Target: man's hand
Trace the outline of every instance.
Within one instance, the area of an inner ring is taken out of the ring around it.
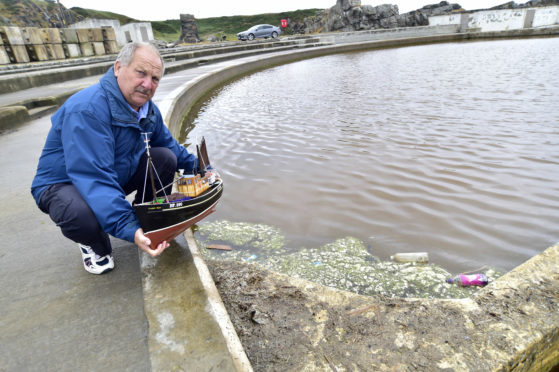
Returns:
[[[160,255],[165,249],[169,247],[169,242],[164,241],[157,246],[156,249],[151,249],[150,245],[151,243],[150,239],[144,235],[143,231],[140,227],[135,233],[134,239],[134,243],[143,251],[147,253],[153,257]]]

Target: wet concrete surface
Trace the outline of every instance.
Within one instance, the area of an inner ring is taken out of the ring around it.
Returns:
[[[209,310],[208,300],[184,237],[179,236],[159,258],[154,259],[142,253],[141,262],[144,286],[144,301],[146,314],[150,327],[150,351],[152,368],[156,371],[167,371],[182,370],[188,365],[188,370],[197,371],[209,370],[212,365],[220,371],[235,371],[235,366],[219,327]]]
[[[50,219],[37,208],[29,190],[36,166],[50,123],[49,117],[45,117],[26,124],[3,135],[0,150],[0,167],[2,174],[0,185],[0,235],[4,238],[0,254],[0,307],[2,315],[0,319],[0,371],[32,371],[123,370],[150,371],[147,334],[148,324],[145,315],[138,251],[133,244],[113,239],[116,267],[112,272],[97,277],[84,271],[77,245],[64,237]]]

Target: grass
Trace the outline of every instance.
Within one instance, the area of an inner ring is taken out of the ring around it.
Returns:
[[[106,11],[99,11],[90,9],[86,9],[78,7],[74,7],[70,9],[86,18],[101,19],[115,19],[119,21],[121,25],[134,22],[138,22],[138,20],[119,14]]]
[[[214,35],[218,38],[225,35],[228,40],[236,40],[236,34],[247,29],[256,24],[268,24],[279,25],[281,19],[289,19],[293,21],[302,21],[305,17],[314,16],[319,9],[307,9],[278,13],[270,13],[246,16],[229,16],[206,18],[196,19],[199,35],[202,40],[207,40],[209,36]],[[151,22],[155,38],[171,42],[179,39],[181,32],[181,27],[180,20],[167,20],[165,21],[159,21]]]

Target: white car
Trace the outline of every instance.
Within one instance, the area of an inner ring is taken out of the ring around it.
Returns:
[[[277,38],[281,34],[281,30],[279,27],[267,24],[262,24],[260,25],[256,25],[245,31],[238,33],[237,36],[239,40],[252,40],[256,38]]]

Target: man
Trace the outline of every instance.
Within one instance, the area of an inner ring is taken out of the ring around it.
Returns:
[[[52,117],[52,125],[43,150],[31,188],[32,195],[40,209],[49,215],[66,237],[76,242],[81,250],[84,267],[90,273],[101,274],[115,268],[109,235],[135,243],[139,248],[152,256],[160,255],[170,244],[163,242],[154,249],[150,249],[150,239],[145,236],[133,209],[125,196],[137,190],[134,203],[152,199],[152,189],[147,187],[144,194],[144,181],[147,159],[143,134],[148,133],[152,159],[162,183],[166,185],[171,183],[177,169],[185,169],[188,173],[198,166],[197,159],[174,139],[164,124],[160,111],[151,100],[157,88],[164,71],[163,61],[157,49],[149,43],[130,43],[123,47],[114,64],[101,79],[99,83],[80,91],[68,99]]]

